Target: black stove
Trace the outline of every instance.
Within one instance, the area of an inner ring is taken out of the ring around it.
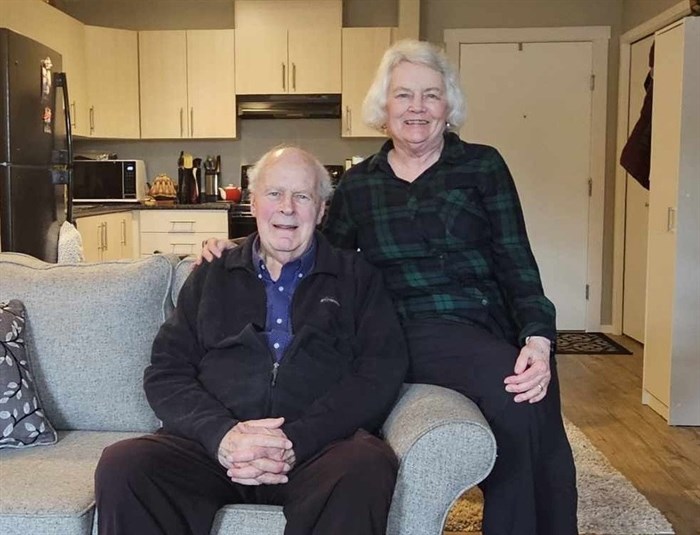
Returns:
[[[240,203],[231,204],[229,211],[229,238],[233,239],[247,236],[256,230],[256,223],[251,211],[250,196],[248,189],[248,171],[253,165],[241,165],[241,181],[242,197]],[[331,183],[335,189],[344,171],[344,166],[340,165],[323,165],[328,171],[331,178]]]

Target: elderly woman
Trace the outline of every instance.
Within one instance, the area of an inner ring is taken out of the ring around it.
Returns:
[[[481,409],[496,436],[499,454],[493,471],[481,485],[484,496],[483,534],[488,535],[564,535],[577,534],[575,469],[570,447],[563,426],[553,344],[556,338],[554,305],[543,295],[540,275],[528,241],[519,198],[511,175],[499,152],[492,147],[460,141],[456,133],[465,118],[464,101],[457,75],[441,51],[429,43],[408,40],[397,43],[386,52],[364,103],[364,121],[390,136],[379,152],[346,172],[334,195],[325,229],[326,236],[338,247],[360,249],[368,261],[380,268],[401,318],[410,354],[409,382],[436,384],[453,389],[472,399]],[[218,253],[223,244],[210,242],[206,257]]]

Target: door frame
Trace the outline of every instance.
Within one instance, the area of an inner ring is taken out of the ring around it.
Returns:
[[[608,50],[611,31],[610,26],[583,26],[579,27],[451,29],[444,31],[444,40],[446,44],[446,53],[454,65],[460,65],[460,44],[531,42],[590,42],[592,46],[592,59],[593,89],[591,99],[590,177],[592,181],[588,219],[587,280],[589,292],[586,308],[586,331],[601,331],[602,272],[603,260],[604,210],[606,151],[607,95],[608,85]]]
[[[650,35],[668,25],[690,14],[690,8],[688,0],[683,0],[642,24],[624,33],[620,38],[620,53],[618,91],[615,190],[613,264],[612,297],[612,322],[611,331],[616,334],[622,334],[623,321],[625,241],[626,202],[627,188],[627,172],[619,163],[621,152],[627,140],[627,129],[629,118],[629,94],[631,51],[632,44]],[[632,112],[638,113],[639,109]]]

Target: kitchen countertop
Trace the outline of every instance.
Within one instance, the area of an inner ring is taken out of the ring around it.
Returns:
[[[85,217],[137,210],[171,210],[175,209],[184,210],[210,210],[215,209],[228,210],[233,203],[223,201],[198,204],[179,204],[167,205],[147,206],[140,203],[84,204],[73,204],[73,219]]]

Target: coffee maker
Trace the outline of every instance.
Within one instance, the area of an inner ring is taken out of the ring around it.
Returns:
[[[221,169],[221,158],[218,154],[215,159],[213,156],[207,156],[206,160],[203,163],[204,171],[202,175],[201,191],[202,193],[202,202],[216,202],[219,198],[219,185]]]

